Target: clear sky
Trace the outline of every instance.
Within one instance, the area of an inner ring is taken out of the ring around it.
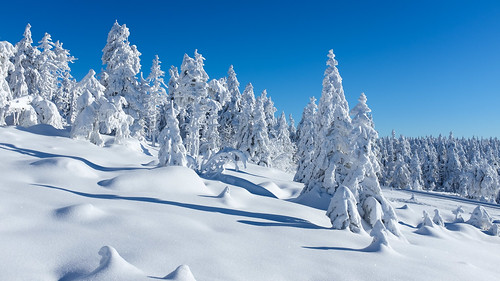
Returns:
[[[382,136],[389,135],[393,128],[399,134],[410,136],[447,134],[452,130],[455,136],[500,136],[500,1],[426,1],[333,1],[194,1],[93,1],[67,1],[4,1],[0,15],[0,39],[15,43],[21,39],[26,23],[31,23],[34,41],[39,41],[45,32],[49,32],[54,40],[60,40],[78,60],[72,67],[72,74],[79,80],[92,68],[99,72],[101,68],[101,51],[106,42],[107,33],[116,19],[121,24],[126,23],[131,32],[130,41],[137,46],[142,55],[143,72],[147,75],[154,55],[158,54],[166,71],[171,65],[180,66],[184,53],[192,55],[196,48],[206,59],[206,70],[212,79],[225,76],[229,65],[233,63],[242,87],[251,81],[258,95],[265,88],[280,111],[293,114],[297,123],[310,96],[320,97],[327,52],[332,48],[337,57],[347,99],[352,108],[355,104],[360,93],[365,92],[374,117],[376,128]]]

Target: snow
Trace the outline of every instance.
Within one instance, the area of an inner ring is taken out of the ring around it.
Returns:
[[[30,128],[0,127],[0,259],[0,280],[265,280],[495,280],[500,273],[499,264],[500,238],[492,233],[496,230],[491,227],[482,229],[467,223],[455,223],[455,213],[461,205],[463,219],[484,218],[494,225],[500,218],[500,206],[441,194],[382,188],[382,193],[397,214],[400,230],[405,239],[395,238],[378,219],[373,229],[365,222],[359,235],[346,230],[334,230],[324,208],[299,204],[295,199],[304,185],[293,181],[293,175],[274,169],[250,164],[236,172],[230,164],[220,177],[203,178],[188,168],[179,166],[159,167],[154,165],[159,148],[130,138],[116,145],[112,136],[103,136],[104,145],[100,147],[83,140],[69,139],[69,129],[55,129],[47,125],[38,125]],[[435,214],[435,208],[444,222],[444,227],[427,227],[425,232],[417,231],[424,212]],[[373,215],[374,220],[379,216],[376,210]]]

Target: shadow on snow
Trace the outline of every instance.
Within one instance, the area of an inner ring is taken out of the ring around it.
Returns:
[[[6,143],[0,143],[0,149],[7,150],[43,159],[48,158],[60,157],[65,158],[69,158],[80,161],[92,168],[101,171],[106,172],[119,171],[132,170],[149,169],[151,168],[131,167],[115,167],[113,168],[109,167],[105,167],[94,163],[84,158],[76,156],[63,155],[59,154],[54,154],[40,151],[29,149],[16,147],[15,145]]]
[[[158,198],[144,197],[122,196],[111,194],[93,194],[70,190],[65,188],[42,184],[33,184],[31,185],[47,188],[68,192],[77,195],[90,198],[113,200],[122,200],[169,205],[184,208],[206,212],[218,213],[226,215],[244,217],[267,220],[273,222],[271,223],[248,221],[238,221],[238,222],[251,225],[260,226],[280,226],[301,228],[310,229],[329,229],[324,227],[318,226],[306,220],[289,216],[272,214],[261,213],[244,211],[218,207],[214,207],[180,202],[157,199]]]

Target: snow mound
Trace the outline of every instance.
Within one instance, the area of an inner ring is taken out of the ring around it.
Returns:
[[[56,176],[60,177],[62,174],[67,175],[75,176],[83,178],[97,178],[98,176],[94,169],[93,169],[84,163],[78,160],[70,158],[64,157],[50,157],[52,158],[47,158],[30,163],[30,165],[40,169],[43,169],[51,175],[53,174]]]
[[[165,280],[185,281],[196,281],[188,265],[181,265],[178,267],[172,272],[163,278]]]
[[[209,194],[209,190],[205,185],[202,179],[191,169],[180,166],[167,166],[153,169],[145,169],[133,171],[118,176],[111,179],[99,182],[99,185],[113,190],[126,191],[150,192],[155,194],[162,193],[200,194]]]
[[[231,196],[231,192],[229,187],[227,185],[224,189],[217,197],[220,201],[222,203],[225,205],[233,207],[239,206],[240,204]]]
[[[482,230],[488,230],[492,227],[493,221],[491,217],[484,207],[480,206],[477,206],[473,211],[470,218],[467,222],[468,223]]]
[[[275,183],[271,181],[268,181],[261,183],[258,185],[266,189],[279,198],[284,198],[289,197],[289,193],[284,191]]]
[[[94,271],[87,275],[81,276],[74,280],[83,281],[109,281],[113,280],[128,281],[132,281],[147,280],[146,275],[140,270],[123,259],[116,250],[112,247],[108,246],[104,246],[98,252],[101,257],[100,264]]]
[[[373,240],[371,244],[366,248],[365,247],[365,251],[370,252],[394,252],[388,241],[388,232],[381,220],[377,220],[374,225],[373,229],[371,230],[370,234],[373,238]]]
[[[230,190],[228,186],[226,186],[222,192],[217,196],[218,197],[216,198],[227,199],[231,198],[230,194]]]
[[[404,210],[407,210],[411,208],[406,204],[401,207],[396,209]]]
[[[79,221],[83,222],[88,221],[92,221],[101,218],[105,215],[105,212],[91,204],[78,204],[69,206],[61,208],[54,211],[54,214],[56,218],[72,221]]]

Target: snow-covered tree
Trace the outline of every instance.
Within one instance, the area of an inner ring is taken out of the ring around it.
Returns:
[[[265,120],[268,127],[268,132],[269,138],[273,139],[277,137],[277,131],[276,133],[277,125],[277,120],[275,116],[275,112],[278,110],[274,107],[274,104],[270,96],[267,95],[267,90],[263,90],[260,97],[263,101],[263,105],[265,117]]]
[[[374,124],[370,113],[371,111],[367,104],[367,99],[363,92],[358,100],[358,104],[350,111],[352,118],[352,129],[350,137],[351,152],[349,161],[350,168],[343,184],[350,188],[358,202],[361,217],[373,227],[376,222],[380,219],[384,224],[386,229],[398,236],[400,235],[397,218],[393,208],[383,195],[379,183],[377,176],[378,164],[373,150],[373,146],[378,136],[374,128]]]
[[[172,100],[167,108],[165,116],[166,118],[166,125],[161,132],[159,137],[159,141],[160,149],[158,155],[160,165],[165,166],[187,166],[187,157],[186,150],[182,142],[182,139],[180,135],[179,125],[174,108],[173,102]]]
[[[137,76],[141,70],[140,59],[140,53],[135,45],[130,45],[128,38],[130,34],[129,29],[125,25],[120,25],[116,21],[108,34],[107,42],[103,50],[102,63],[107,67],[101,76],[101,81],[105,88],[105,94],[108,99],[118,105],[122,106],[126,114],[130,115],[134,119],[136,123],[133,129],[133,134],[142,129],[138,123],[140,119],[142,110],[141,97]],[[124,97],[124,101],[119,97]]]
[[[295,143],[296,141],[296,132],[295,121],[292,115],[293,114],[289,114],[289,128],[290,140]]]
[[[227,82],[226,78],[221,78],[219,79],[212,79],[208,84],[208,96],[213,100],[218,102],[221,106],[222,107],[231,100],[231,95],[227,87]]]
[[[21,97],[29,94],[32,95],[39,95],[39,90],[40,74],[38,70],[37,58],[40,53],[40,51],[32,45],[33,42],[31,32],[31,25],[27,24],[22,40],[18,42],[15,46],[16,53],[11,59],[14,65],[14,70],[9,77],[9,84],[14,97],[15,98]]]
[[[272,166],[285,171],[290,171],[294,170],[293,156],[295,152],[295,146],[292,142],[290,138],[290,133],[284,112],[283,111],[277,123],[275,137],[270,140],[273,146],[272,151]],[[264,108],[261,109],[264,110]]]
[[[473,211],[470,218],[467,222],[468,223],[483,230],[488,230],[492,227],[493,221],[491,217],[484,207],[478,205]]]
[[[444,221],[440,214],[439,210],[437,209],[434,210],[435,213],[433,219],[433,223],[439,226],[444,226]]]
[[[253,128],[253,115],[255,111],[255,105],[256,101],[253,89],[253,85],[250,83],[246,86],[242,95],[241,104],[241,113],[238,118],[239,124],[238,129],[236,134],[237,142],[237,146],[236,148],[248,154],[248,155],[251,160],[252,156],[251,150],[253,145],[251,136]],[[266,129],[267,131],[267,124]]]
[[[218,152],[221,146],[221,142],[218,129],[219,126],[218,121],[218,113],[221,109],[220,103],[214,100],[209,99],[204,106],[204,112],[206,112],[204,120],[201,120],[203,125],[200,135],[201,142],[200,147],[200,155],[206,160],[210,159],[211,156]]]
[[[56,56],[53,50],[54,44],[51,39],[51,35],[46,32],[42,39],[39,43],[40,45],[38,47],[43,50],[37,58],[37,64],[39,68],[40,77],[39,88],[41,97],[48,100],[52,100],[57,90],[57,78],[56,74],[57,70],[56,61]]]
[[[148,81],[148,88],[144,103],[145,107],[145,112],[144,114],[146,119],[147,125],[148,136],[152,142],[152,145],[155,146],[157,137],[159,133],[159,123],[161,111],[160,110],[165,104],[167,99],[164,78],[165,72],[161,70],[160,61],[157,54],[153,60],[151,70],[149,75],[147,79]]]
[[[57,86],[55,94],[53,101],[59,110],[64,120],[69,120],[71,117],[71,108],[73,101],[73,94],[74,88],[76,84],[75,80],[70,73],[71,70],[69,64],[74,62],[77,59],[70,55],[69,50],[63,48],[63,44],[57,40],[54,45],[53,51],[55,55],[55,61],[56,71],[55,75],[57,79]]]
[[[206,120],[208,97],[207,82],[209,78],[204,69],[204,58],[195,50],[195,58],[185,55],[181,67],[181,71],[179,79],[179,84],[178,95],[173,97],[175,103],[178,108],[185,108],[186,116],[182,116],[182,110],[179,117],[181,124],[181,133],[184,128],[185,135],[184,140],[184,144],[188,154],[197,160],[200,150],[200,133]]]
[[[332,225],[333,229],[345,229],[349,228],[353,232],[359,232],[362,228],[361,218],[358,212],[357,207],[357,202],[355,197],[348,187],[344,186],[340,186],[335,192],[332,198],[330,203],[326,214],[330,218]]]
[[[40,52],[32,46],[31,26],[29,23],[26,27],[22,40],[15,45],[15,54],[11,57],[11,61],[14,65],[14,70],[8,75],[8,81],[14,98],[17,98],[25,96],[29,94],[33,95],[38,94],[38,85],[39,75],[36,63],[36,58]]]
[[[336,188],[341,185],[347,173],[349,148],[348,137],[351,130],[351,123],[348,105],[344,95],[342,84],[342,79],[336,66],[338,65],[332,50],[329,51],[327,63],[327,67],[323,81],[323,86],[322,95],[318,107],[318,111],[316,123],[316,131],[318,138],[316,142],[314,161],[309,165],[313,165],[309,177],[305,179],[306,185],[302,193],[317,189],[321,192],[333,194]]]
[[[397,155],[397,160],[395,164],[395,169],[391,183],[391,186],[395,188],[407,189],[411,189],[411,175],[407,164],[404,159],[404,156],[400,154]]]
[[[10,60],[10,59],[14,54],[14,47],[8,42],[4,41],[0,41],[0,126],[5,124],[5,113],[6,107],[9,101],[13,99],[12,93],[8,83],[6,79],[9,72],[14,70],[14,66]]]
[[[417,153],[415,153],[411,159],[409,170],[410,171],[411,185],[411,189],[418,190],[422,190],[423,183],[422,176],[422,171],[419,157]]]
[[[78,103],[79,97],[85,94],[84,100],[95,100],[100,98],[104,96],[105,87],[95,78],[95,72],[92,68],[85,77],[75,85],[72,95],[71,111],[70,118],[70,122],[73,123],[77,115],[87,106],[91,103],[86,102],[82,102]]]
[[[226,82],[229,96],[229,100],[223,105],[219,115],[219,134],[221,139],[221,143],[222,147],[231,147],[235,148],[237,144],[236,135],[239,125],[239,115],[241,111],[241,95],[239,89],[239,83],[232,65],[231,65],[228,71],[228,76]]]
[[[307,177],[310,172],[311,165],[310,164],[313,160],[316,134],[315,123],[317,109],[316,100],[314,97],[311,97],[309,102],[303,111],[302,118],[298,125],[297,130],[297,150],[295,158],[297,159],[297,171],[294,177],[294,181],[303,182]]]

